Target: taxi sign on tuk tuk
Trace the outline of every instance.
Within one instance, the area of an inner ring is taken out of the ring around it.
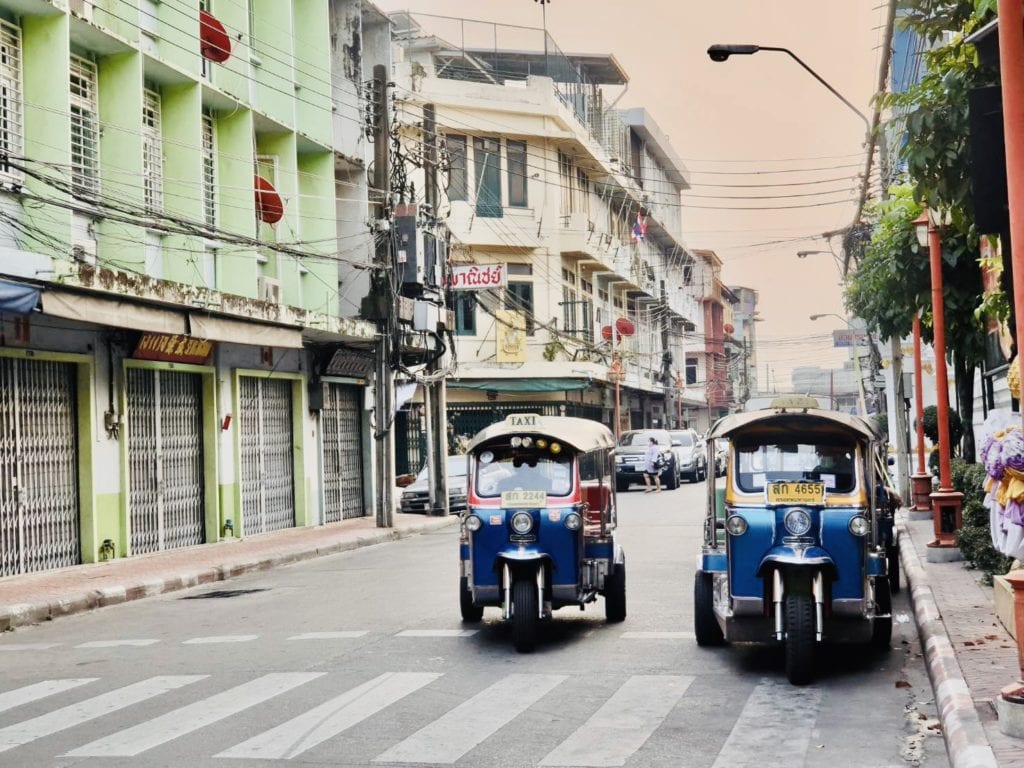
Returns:
[[[541,423],[541,418],[539,414],[514,413],[507,416],[505,422],[509,427],[525,429],[536,429],[540,427]]]

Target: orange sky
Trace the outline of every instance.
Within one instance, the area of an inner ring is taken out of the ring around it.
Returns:
[[[778,389],[788,389],[790,368],[801,365],[840,365],[846,355],[831,348],[830,330],[843,326],[835,317],[809,322],[810,313],[844,313],[837,266],[829,253],[797,259],[797,250],[829,250],[825,240],[799,239],[846,226],[852,221],[863,163],[864,123],[786,54],[764,52],[713,64],[704,52],[711,43],[752,43],[790,48],[869,118],[885,18],[881,0],[711,0],[635,0],[632,4],[607,0],[551,0],[546,8],[548,32],[563,51],[613,53],[631,78],[628,90],[617,107],[647,107],[690,169],[692,190],[683,197],[683,232],[688,246],[715,250],[722,258],[724,281],[760,291],[759,382],[764,387],[769,366]],[[400,10],[541,27],[542,8],[535,0],[377,0],[384,11]],[[809,206],[783,210],[734,210],[777,206]],[[738,186],[781,182],[801,182],[790,186]],[[739,196],[763,196],[768,199],[736,201]]]

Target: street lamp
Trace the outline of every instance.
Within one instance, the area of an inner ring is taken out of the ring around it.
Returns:
[[[870,137],[871,131],[870,123],[867,117],[808,65],[789,49],[783,47],[763,46],[748,44],[713,44],[707,50],[707,54],[712,61],[723,62],[733,55],[751,55],[761,51],[781,52],[787,54],[833,94],[845,105],[862,119],[865,124],[866,136]]]
[[[852,338],[853,348],[853,358],[855,373],[858,383],[859,410],[862,416],[866,417],[867,415],[865,400],[865,394],[863,378],[860,365],[859,348],[856,342],[856,335]],[[841,320],[850,330],[857,331],[849,320],[834,313],[820,313],[810,315],[810,320],[815,321],[823,317],[831,316]]]
[[[939,489],[931,494],[934,528],[936,539],[926,546],[936,549],[956,549],[955,533],[962,525],[962,506],[963,494],[952,489],[948,417],[949,409],[948,378],[946,360],[941,241],[940,228],[948,222],[948,217],[940,217],[934,209],[928,208],[914,223],[919,243],[928,245],[931,279],[934,345],[936,365],[937,416],[940,462]]]

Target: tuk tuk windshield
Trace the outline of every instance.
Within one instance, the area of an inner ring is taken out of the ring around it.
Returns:
[[[568,495],[572,489],[572,454],[554,454],[500,446],[480,452],[477,458],[474,482],[476,494],[481,497],[499,497],[504,491],[521,490],[544,491],[547,495],[562,496]]]
[[[856,447],[853,443],[830,442],[738,444],[736,448],[738,458],[736,480],[739,490],[749,493],[762,492],[766,483],[774,481],[810,480],[823,482],[828,492],[848,493],[855,489],[857,480],[855,465]]]

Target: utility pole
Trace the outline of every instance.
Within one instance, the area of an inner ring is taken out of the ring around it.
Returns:
[[[394,375],[392,367],[393,343],[393,325],[396,321],[390,298],[390,281],[393,276],[391,246],[390,154],[389,105],[386,66],[376,65],[373,70],[373,89],[376,112],[373,131],[374,143],[374,185],[381,197],[375,216],[376,243],[374,275],[369,299],[373,306],[367,315],[377,321],[379,338],[377,346],[374,397],[374,428],[377,489],[376,494],[376,522],[378,527],[393,527],[395,475],[394,462]]]
[[[449,495],[447,485],[447,424],[446,381],[443,374],[448,356],[447,352],[433,357],[426,367],[426,377],[424,385],[427,428],[429,493],[429,507],[432,515],[449,515]],[[423,106],[424,162],[425,181],[424,190],[428,221],[433,225],[436,220],[437,204],[437,168],[438,160],[435,109],[432,103]],[[439,288],[441,316],[446,318],[444,296],[444,281],[443,276]],[[435,259],[447,252],[437,243],[435,247]],[[443,342],[440,333],[434,333],[439,350]],[[443,263],[434,267],[443,273],[446,267]],[[447,319],[436,327],[447,325]]]
[[[673,410],[671,406],[673,383],[671,372],[672,364],[672,356],[669,346],[669,325],[667,296],[664,285],[662,280],[660,298],[662,361],[661,375],[665,397],[665,427],[669,428],[672,422],[671,418]],[[681,428],[681,424],[676,423],[676,429]]]

